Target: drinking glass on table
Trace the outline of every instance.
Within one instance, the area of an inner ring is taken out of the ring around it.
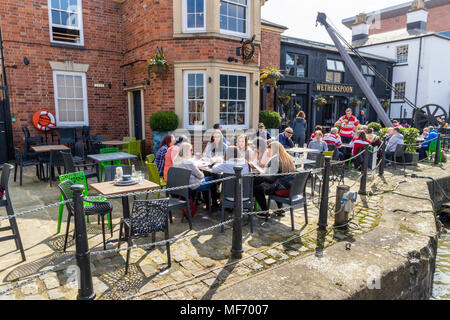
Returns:
[[[201,158],[202,154],[200,153],[195,153],[195,158],[197,161],[201,160]]]

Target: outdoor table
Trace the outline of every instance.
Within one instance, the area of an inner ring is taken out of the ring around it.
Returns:
[[[298,147],[294,147],[294,148],[287,149],[285,150],[289,153],[295,154],[310,153],[308,152],[315,153],[319,153],[319,151],[315,149],[305,148]]]
[[[127,186],[118,186],[114,185],[114,181],[95,183],[89,184],[89,186],[103,196],[109,196],[123,194],[131,193],[149,190],[155,189],[159,189],[161,187],[157,184],[144,179],[143,179],[142,181],[136,184]],[[122,195],[123,218],[130,218],[130,209],[128,196]]]
[[[100,142],[102,143],[100,144],[107,145],[117,146],[122,145],[129,144],[129,141],[115,140],[109,140],[107,141]]]
[[[86,156],[89,158],[95,161],[96,163],[96,171],[99,176],[100,176],[100,163],[110,161],[112,166],[114,161],[119,160],[123,160],[136,159],[137,157],[136,155],[128,154],[130,153],[120,152],[116,152],[112,153],[98,154],[93,154]]]
[[[49,152],[53,150],[70,150],[70,148],[64,145],[42,145],[38,146],[34,146],[30,148],[35,152],[40,153]]]

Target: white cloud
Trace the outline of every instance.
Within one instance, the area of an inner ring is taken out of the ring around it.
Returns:
[[[331,39],[323,26],[319,25],[316,28],[316,18],[318,12],[323,12],[328,16],[328,21],[332,21],[339,31],[346,39],[351,40],[351,30],[344,26],[341,22],[342,20],[356,15],[362,12],[366,13],[401,4],[408,1],[402,0],[379,0],[375,1],[363,0],[316,0],[312,1],[306,0],[269,0],[262,8],[262,18],[290,28],[284,32],[284,35],[327,43],[332,43]]]

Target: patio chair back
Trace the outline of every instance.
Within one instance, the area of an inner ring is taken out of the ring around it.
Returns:
[[[69,143],[75,143],[76,139],[76,130],[72,128],[60,128],[59,131],[60,136],[59,138],[59,142],[60,144]]]
[[[14,149],[15,151],[15,161],[16,165],[22,165],[24,160],[23,157],[23,156],[19,149],[15,147]]]
[[[312,160],[316,162],[315,163],[313,166],[316,168],[321,168],[323,165],[324,157],[325,156],[321,153],[308,152],[307,157],[308,160]]]
[[[167,183],[166,188],[170,188],[184,186],[189,185],[190,176],[192,171],[184,168],[180,168],[172,166],[169,170],[168,173]],[[187,200],[189,199],[189,188],[182,188],[184,189],[175,190],[166,192],[169,195],[175,195],[180,196]]]
[[[60,152],[60,153],[63,159],[65,171],[68,173],[76,172],[75,166],[74,166],[72,154],[68,151],[67,152],[61,151]]]
[[[104,154],[111,153],[119,152],[119,148],[117,147],[111,147],[109,148],[101,148],[100,150],[100,154]]]
[[[155,154],[150,154],[146,156],[146,161],[150,163],[153,163],[155,159]]]
[[[308,178],[309,178],[310,172],[306,171],[295,175],[292,183],[291,186],[289,197],[292,199],[297,196],[302,196],[305,192],[306,186]]]
[[[73,172],[61,175],[59,178],[60,183],[70,180],[73,184],[77,184],[84,185],[83,196],[86,197],[88,196],[88,190],[87,181],[85,177],[85,175],[83,171],[76,171],[78,172]]]
[[[134,137],[123,137],[123,141],[126,141],[130,143],[122,145],[121,151],[123,152],[130,153],[130,148],[131,142],[136,141],[136,138]]]
[[[159,185],[160,185],[161,180],[159,174],[157,166],[155,163],[150,163],[146,161],[147,169],[148,169],[149,181],[150,181]]]
[[[149,234],[155,232],[164,231],[168,228],[169,216],[168,205],[169,201],[168,197],[163,199],[151,200],[138,200],[134,201],[130,219],[131,234],[132,236]]]
[[[243,177],[242,178],[242,193],[243,191],[242,198],[245,199],[252,199],[253,197],[253,176],[245,176]],[[222,193],[224,199],[229,198],[233,198],[234,200],[235,194],[235,179],[231,179],[223,182]],[[224,178],[232,176],[236,176],[234,174],[226,173],[224,173],[223,176]]]
[[[108,165],[110,166],[106,166],[104,172],[104,182],[111,181],[113,181],[115,177],[117,167],[122,167],[123,169],[123,174],[127,175],[131,175],[132,171],[132,167],[128,165]]]
[[[61,194],[64,200],[68,200],[73,198],[73,193],[71,189],[71,186],[75,183],[70,180],[65,180],[65,181],[59,184],[58,186],[59,190],[60,188]],[[74,210],[73,203],[71,202],[67,202],[66,205],[68,209],[70,215],[73,215],[73,208]]]
[[[84,160],[85,158],[85,146],[83,142],[79,141],[75,143],[74,152],[75,156],[80,158]]]
[[[82,132],[81,139],[83,140],[87,140],[85,141],[89,140],[90,134],[90,126],[83,126],[82,128]]]

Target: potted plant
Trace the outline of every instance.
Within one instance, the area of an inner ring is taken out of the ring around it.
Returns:
[[[271,86],[275,88],[277,88],[277,81],[283,76],[280,70],[270,67],[267,69],[263,69],[260,76],[260,81],[263,87],[267,86]]]
[[[177,116],[174,112],[168,111],[160,111],[153,114],[150,118],[150,127],[153,132],[153,152],[156,153],[160,146],[161,142],[165,135],[172,133],[178,126],[179,121]]]
[[[372,128],[374,133],[377,135],[379,135],[379,133],[382,127],[381,124],[380,124],[376,122],[372,122],[368,124],[368,128]]]
[[[362,103],[361,99],[360,99],[355,96],[356,97],[351,98],[349,104],[349,105],[353,107],[357,107]]]
[[[279,98],[280,102],[284,105],[287,105],[289,102],[291,98],[291,94],[290,93],[286,91],[282,91],[279,96]]]
[[[319,106],[323,106],[327,104],[327,100],[322,95],[320,96],[315,99],[314,98],[314,103]]]
[[[419,160],[419,154],[416,149],[416,140],[420,134],[419,130],[415,128],[400,128],[400,132],[403,136],[404,138],[404,142],[407,146],[405,152],[405,159],[406,163],[413,163],[416,165]]]
[[[387,109],[390,105],[390,100],[388,99],[382,99],[381,102],[382,107],[385,109]]]
[[[168,69],[169,65],[166,59],[162,49],[158,47],[156,52],[154,56],[149,60],[148,65],[148,69],[149,77],[151,72],[154,72],[160,75],[161,75]]]
[[[279,129],[281,125],[282,121],[282,119],[279,113],[274,111],[266,110],[262,110],[259,114],[259,122],[264,124],[266,128],[268,131],[273,131],[270,129]],[[269,133],[273,136],[272,132]]]

